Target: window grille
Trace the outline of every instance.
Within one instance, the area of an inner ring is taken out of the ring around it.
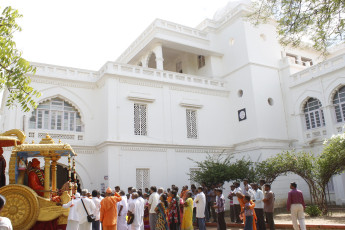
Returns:
[[[29,120],[29,129],[40,129],[57,130],[70,131],[83,132],[83,125],[81,119],[80,113],[69,103],[59,98],[53,98],[53,99],[40,103],[37,108],[33,111],[31,116]]]
[[[304,111],[306,126],[307,129],[311,129],[316,128],[323,126],[325,126],[325,121],[321,103],[318,99],[312,98],[310,98],[306,103],[304,107]]]
[[[187,133],[187,138],[191,138],[194,139],[198,138],[197,125],[197,119],[196,115],[197,111],[196,110],[192,110],[188,109],[186,111],[186,115]]]
[[[137,168],[136,171],[136,185],[137,189],[142,189],[144,191],[145,188],[149,188],[150,186],[150,169]]]
[[[204,65],[205,67],[205,56],[201,55],[199,55],[198,58],[198,67],[199,69],[203,67]]]
[[[201,168],[190,168],[189,170],[190,180],[189,178],[191,186],[193,184],[197,186],[195,187],[199,187],[200,186],[198,182],[196,182],[195,177],[196,177],[196,173],[201,170],[199,169]]]
[[[147,135],[147,105],[143,104],[134,104],[134,134],[137,135]]]
[[[345,85],[338,90],[333,99],[333,102],[335,110],[336,118],[337,122],[344,122],[345,120]]]

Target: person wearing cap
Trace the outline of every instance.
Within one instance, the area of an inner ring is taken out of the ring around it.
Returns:
[[[69,212],[67,225],[66,230],[73,230],[78,229],[79,225],[79,217],[77,212],[75,206],[77,202],[80,202],[80,193],[76,193],[68,203],[62,205],[63,208],[70,208]],[[57,203],[57,205],[61,205],[61,203]]]
[[[0,229],[2,230],[2,229],[6,230],[10,230],[14,229],[12,227],[11,221],[10,219],[6,217],[1,217],[0,215]],[[6,203],[6,200],[4,196],[0,195],[0,214],[2,210]]]
[[[121,196],[117,193],[114,194],[109,186],[106,191],[106,197],[101,201],[100,216],[100,221],[102,222],[103,230],[116,230],[117,228],[117,215],[118,217],[117,208],[117,203],[122,200]]]
[[[44,195],[44,174],[43,170],[40,169],[40,162],[37,158],[33,158],[31,162],[31,166],[32,168],[29,173],[28,178],[28,183],[29,187],[33,189],[38,195],[43,197]]]

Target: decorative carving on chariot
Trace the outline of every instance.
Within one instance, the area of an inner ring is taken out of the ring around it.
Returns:
[[[35,225],[37,221],[44,222],[54,221],[59,225],[66,224],[69,210],[56,205],[57,202],[62,203],[66,203],[70,201],[72,193],[72,188],[76,189],[71,177],[72,171],[74,175],[74,182],[76,182],[75,159],[76,155],[72,148],[69,144],[61,143],[55,143],[49,135],[42,139],[39,144],[29,144],[25,142],[26,135],[20,130],[14,129],[0,134],[0,147],[6,147],[13,146],[9,164],[9,184],[0,188],[0,193],[6,198],[7,202],[1,214],[7,217],[11,220],[14,229],[23,230],[30,229]],[[68,162],[69,178],[61,190],[57,189],[57,162],[62,157],[68,157]],[[43,159],[44,165],[43,171],[40,167],[40,163],[39,159]],[[32,186],[37,184],[41,186]]]

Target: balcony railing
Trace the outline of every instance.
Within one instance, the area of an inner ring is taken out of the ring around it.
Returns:
[[[108,62],[98,71],[90,71],[77,69],[66,67],[48,65],[37,63],[31,63],[38,69],[36,75],[41,76],[45,76],[60,79],[64,79],[88,82],[95,83],[105,74],[113,74],[119,76],[124,76],[128,78],[143,79],[177,84],[219,90],[225,90],[224,81],[210,78],[173,72],[169,71],[154,69],[131,65],[123,64],[112,62]]]
[[[137,66],[121,64],[116,63],[112,62],[109,62],[101,68],[101,75],[106,74],[104,73],[111,74],[115,74],[119,76],[125,76],[138,78],[157,81],[172,83],[176,84],[180,84],[198,87],[220,90],[225,90],[225,82],[221,80],[212,79],[210,78],[184,74],[168,71],[154,69]]]
[[[341,68],[345,68],[345,54],[338,56],[325,61],[318,64],[305,69],[297,73],[291,75],[292,84],[295,85],[312,79],[331,72]]]

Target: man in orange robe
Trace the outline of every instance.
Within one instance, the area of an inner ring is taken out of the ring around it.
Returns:
[[[121,196],[117,193],[115,193],[113,197],[111,188],[108,187],[106,191],[106,197],[101,201],[100,216],[100,221],[102,222],[103,230],[117,230],[117,215],[118,217],[117,208],[117,202],[121,201],[122,200]]]
[[[40,169],[40,162],[37,158],[33,158],[31,164],[32,168],[29,173],[28,177],[28,181],[29,187],[33,189],[38,195],[43,197],[44,195],[44,191],[43,193],[44,187],[44,175],[43,170]]]

